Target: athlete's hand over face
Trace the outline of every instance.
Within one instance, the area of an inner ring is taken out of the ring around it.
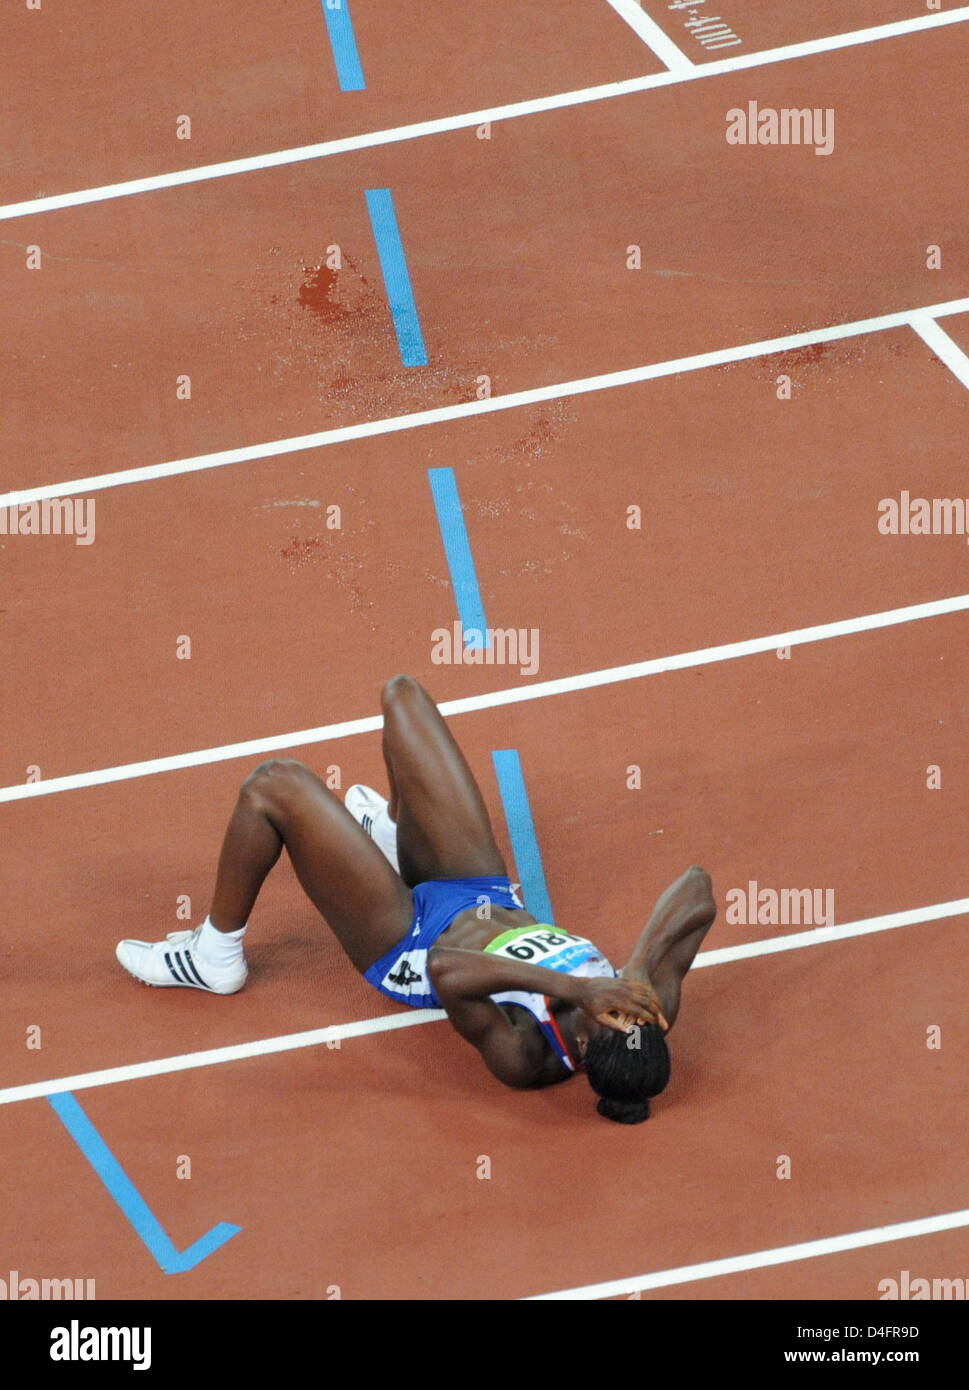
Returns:
[[[633,1025],[649,1023],[659,1024],[665,1032],[668,1027],[655,992],[647,981],[619,978],[596,977],[582,980],[582,1006],[584,1011],[600,1023],[617,1031],[626,1033]]]

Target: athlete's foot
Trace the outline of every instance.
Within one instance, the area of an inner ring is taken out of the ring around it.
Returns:
[[[117,959],[128,972],[144,984],[156,987],[190,987],[220,994],[232,994],[241,990],[246,981],[248,972],[244,957],[228,966],[215,966],[198,952],[199,929],[170,933],[164,941],[153,943],[129,939],[121,941],[116,948]]]
[[[399,872],[396,825],[389,817],[389,802],[376,791],[363,785],[353,785],[347,791],[345,797],[346,808],[383,853],[395,870]]]

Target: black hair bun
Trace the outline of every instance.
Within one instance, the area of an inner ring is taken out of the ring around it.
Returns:
[[[599,1099],[596,1109],[598,1113],[604,1117],[619,1123],[628,1124],[636,1124],[644,1121],[650,1117],[650,1106],[648,1100],[640,1101],[623,1101],[603,1097]]]

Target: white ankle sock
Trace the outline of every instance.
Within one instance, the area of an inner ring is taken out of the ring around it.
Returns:
[[[196,948],[199,954],[207,963],[218,968],[226,968],[238,964],[244,957],[243,940],[248,924],[233,932],[223,932],[215,927],[208,916],[201,927]]]

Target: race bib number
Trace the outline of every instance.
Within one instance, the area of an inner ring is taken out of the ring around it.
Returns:
[[[564,948],[581,945],[592,945],[585,938],[553,928],[539,928],[535,927],[504,934],[486,948],[487,952],[531,964],[541,964],[549,957],[559,954]]]

